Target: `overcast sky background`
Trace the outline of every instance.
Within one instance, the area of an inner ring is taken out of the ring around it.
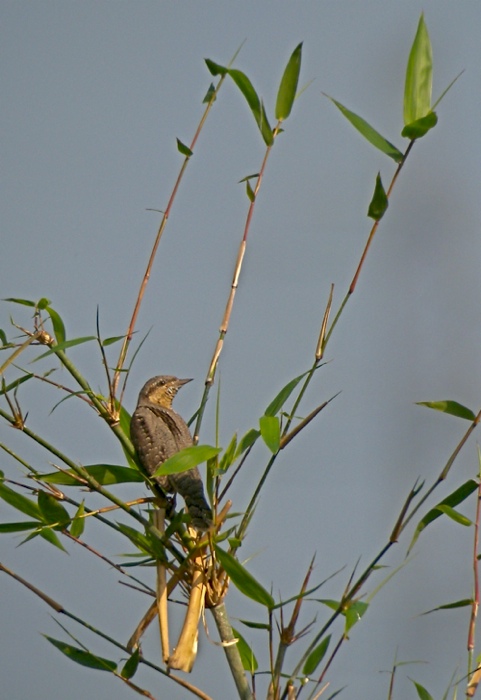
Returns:
[[[253,427],[280,387],[310,366],[331,282],[335,284],[334,311],[346,293],[371,225],[366,213],[378,170],[388,184],[395,164],[366,143],[321,93],[328,93],[359,114],[402,150],[402,99],[406,60],[423,9],[433,46],[435,99],[462,69],[466,71],[439,106],[439,125],[415,146],[396,187],[357,288],[329,344],[326,359],[300,408],[303,415],[339,391],[343,392],[277,460],[240,556],[263,585],[286,598],[297,592],[314,551],[317,555],[314,584],[345,567],[318,595],[338,599],[358,558],[364,567],[384,545],[409,490],[418,477],[431,485],[469,424],[416,406],[415,401],[453,399],[479,410],[481,161],[479,130],[481,99],[481,6],[478,0],[257,2],[4,2],[0,6],[2,156],[0,297],[48,298],[66,322],[68,337],[94,334],[97,305],[103,337],[124,334],[160,218],[152,209],[164,209],[181,162],[174,139],[190,142],[203,109],[201,102],[211,81],[203,58],[226,64],[246,38],[235,65],[250,77],[272,116],[278,83],[291,51],[303,40],[302,85],[314,80],[298,101],[272,153],[257,204],[232,319],[221,363],[221,444]],[[252,116],[234,84],[226,83],[201,135],[164,235],[138,322],[138,340],[152,329],[130,375],[125,404],[131,412],[143,381],[158,373],[196,378],[175,400],[179,412],[189,417],[197,408],[224,308],[248,204],[241,178],[258,171],[265,150]],[[414,559],[382,590],[332,666],[330,692],[346,686],[342,698],[386,698],[393,659],[427,662],[400,668],[394,698],[416,697],[409,675],[440,697],[454,672],[465,674],[469,609],[418,616],[425,610],[472,595],[472,531],[441,518],[420,537]],[[98,697],[104,700],[133,698],[133,693],[110,676],[74,665],[42,638],[41,633],[68,640],[39,599],[3,576],[0,598],[2,696],[9,700]],[[0,561],[81,616],[125,641],[149,604],[143,597],[119,585],[117,573],[70,543],[69,556],[38,540],[17,548],[20,538],[3,535],[0,541]],[[82,464],[123,461],[116,439],[79,403],[68,401],[50,415],[60,393],[28,383],[18,393],[22,406],[30,411],[28,425]],[[201,632],[199,660],[190,679],[217,700],[236,696],[219,650]],[[475,433],[430,506],[478,473]],[[258,447],[232,490],[235,511],[244,509],[269,455]],[[3,424],[0,437],[40,470],[50,470],[49,455]],[[94,386],[105,391],[104,375],[94,343],[71,350],[71,356]],[[187,698],[177,686],[143,669],[135,679],[157,698]],[[85,534],[90,543],[113,556],[127,551],[126,545],[93,526]],[[67,628],[95,652],[118,659],[118,652],[69,622]],[[0,324],[11,335],[10,313],[21,326],[30,322],[24,309],[1,303]],[[260,618],[257,605],[242,607],[233,590],[227,599],[233,617]],[[214,391],[200,440],[214,443]],[[143,648],[150,660],[159,661],[157,629],[149,631]],[[393,568],[403,561],[410,533],[383,562]],[[4,454],[0,466],[10,478],[19,478],[18,466]],[[242,629],[265,664],[260,634]],[[127,500],[146,492],[131,484],[116,491]],[[313,603],[305,618],[323,620],[327,612]],[[0,502],[1,519],[19,519],[11,507]],[[461,510],[472,519],[476,502],[473,497]],[[57,372],[58,379],[72,385],[65,372]]]

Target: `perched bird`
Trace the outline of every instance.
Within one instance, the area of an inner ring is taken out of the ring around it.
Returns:
[[[172,409],[172,402],[179,389],[192,379],[179,379],[173,376],[156,376],[147,381],[140,392],[136,409],[132,417],[130,426],[131,438],[139,459],[147,474],[152,475],[164,461],[183,449],[193,444],[189,429],[182,417]],[[212,512],[205,498],[202,482],[198,467],[180,473],[155,478],[164,491],[172,493],[179,493],[184,499],[194,527],[199,530],[208,529],[212,523]]]

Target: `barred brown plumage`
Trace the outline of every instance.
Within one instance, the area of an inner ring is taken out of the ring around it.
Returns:
[[[190,380],[166,375],[154,377],[147,381],[140,392],[136,409],[132,417],[130,428],[132,441],[140,461],[147,474],[152,475],[164,461],[181,450],[193,444],[189,428],[181,416],[172,409],[172,402],[179,389]],[[164,491],[179,493],[184,499],[194,527],[199,530],[208,529],[212,523],[212,512],[205,499],[203,485],[199,471],[197,467],[181,473],[155,478]]]

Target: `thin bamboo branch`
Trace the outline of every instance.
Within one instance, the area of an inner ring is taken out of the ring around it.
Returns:
[[[98,636],[102,638],[126,653],[131,653],[127,647],[95,627],[86,622],[69,611],[66,608],[21,577],[5,566],[0,561],[0,570],[7,574],[13,578],[43,600],[46,604],[57,612],[63,614]],[[147,666],[169,678],[186,689],[201,700],[212,700],[210,696],[183,679],[172,674],[146,659],[141,655],[138,662]]]
[[[191,156],[186,156],[183,162],[177,177],[165,211],[163,214],[159,227],[149,258],[145,272],[141,283],[127,331],[123,341],[114,375],[112,386],[112,392],[115,396],[120,377],[125,361],[145,292],[152,270],[157,251],[179,188]],[[226,73],[220,77],[216,87],[205,109],[189,147],[192,152],[209,113],[216,99],[221,86],[225,79]],[[120,403],[123,400],[121,395]]]
[[[240,700],[255,700],[249,686],[236,643],[232,644],[235,639],[229,620],[225,604],[221,604],[211,609],[220,637],[223,643],[224,652],[235,683]]]
[[[272,144],[267,146],[252,195],[250,201],[247,214],[242,239],[238,251],[232,280],[221,324],[219,330],[219,335],[207,373],[206,377],[204,390],[197,416],[194,432],[194,442],[195,444],[198,440],[204,412],[210,390],[215,378],[216,371],[230,322],[235,296],[237,290],[247,243],[248,236],[256,202],[266,168],[268,159],[274,142],[280,128],[281,123],[279,121],[273,131],[273,140]]]

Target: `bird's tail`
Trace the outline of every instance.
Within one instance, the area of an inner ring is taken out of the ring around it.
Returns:
[[[192,526],[200,531],[207,530],[212,524],[212,511],[205,498],[203,486],[199,471],[197,468],[185,472],[170,476],[169,480],[176,491],[183,497],[192,520]]]

